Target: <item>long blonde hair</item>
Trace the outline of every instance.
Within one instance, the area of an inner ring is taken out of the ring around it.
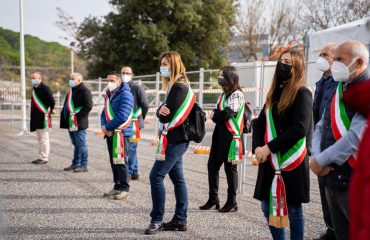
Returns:
[[[184,65],[181,59],[181,57],[179,53],[174,51],[170,51],[162,54],[160,58],[160,64],[163,58],[166,58],[169,62],[170,64],[171,74],[170,78],[164,77],[162,77],[162,89],[167,89],[168,85],[173,86],[175,82],[180,81],[188,84],[190,82],[189,81],[186,74],[186,70]]]
[[[282,53],[279,58],[280,59],[282,55],[287,53],[291,54],[292,62],[292,66],[291,70],[292,76],[287,82],[284,87],[277,106],[278,108],[278,112],[281,113],[285,110],[292,105],[298,92],[301,87],[305,85],[306,81],[305,76],[305,67],[303,54],[298,50],[294,48],[287,50]],[[269,108],[271,109],[273,105],[273,96],[275,92],[278,87],[276,76],[276,71],[275,69],[272,85],[268,92],[266,102],[266,109]]]

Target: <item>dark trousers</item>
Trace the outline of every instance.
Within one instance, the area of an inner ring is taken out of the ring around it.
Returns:
[[[208,163],[208,169],[209,191],[209,200],[213,200],[218,198],[219,180],[219,171],[223,163],[224,165],[224,169],[226,174],[228,187],[228,195],[227,202],[231,203],[235,203],[236,201],[236,194],[238,186],[238,177],[237,166],[236,164],[232,164],[228,162],[227,158],[223,160],[217,159],[213,159],[209,158]]]
[[[349,239],[349,216],[348,195],[348,191],[336,191],[326,187],[325,190],[327,200],[330,211],[331,218],[333,225],[336,239],[341,240],[345,240]]]
[[[334,237],[334,230],[333,225],[331,219],[329,208],[325,192],[326,178],[327,177],[320,177],[319,175],[318,179],[320,195],[322,208],[323,213],[324,221],[327,227],[327,234]]]
[[[125,157],[125,164],[113,164],[112,148],[113,142],[113,137],[108,137],[106,138],[109,155],[110,162],[112,170],[113,176],[114,185],[114,189],[121,191],[129,191],[128,176],[127,157],[128,159],[128,145],[130,137],[124,137],[124,145],[125,151],[124,149]]]

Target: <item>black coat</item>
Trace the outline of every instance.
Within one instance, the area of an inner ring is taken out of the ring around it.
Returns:
[[[183,83],[175,83],[172,87],[168,95],[165,103],[170,111],[170,115],[164,116],[159,114],[159,110],[163,104],[157,109],[157,116],[161,123],[167,123],[171,120],[186,98],[189,89],[187,85]],[[189,142],[187,132],[185,127],[186,121],[188,124],[189,120],[187,118],[183,123],[175,128],[168,132],[167,139],[168,143],[180,143]]]
[[[268,143],[270,150],[274,153],[280,151],[282,155],[300,139],[307,135],[312,123],[312,93],[306,88],[302,87],[298,92],[292,106],[290,107],[281,114],[279,114],[275,102],[272,109],[272,113],[278,137]],[[294,170],[281,173],[285,183],[287,200],[288,204],[301,203],[305,203],[309,202],[309,189],[310,185],[309,178],[309,168],[308,155],[306,154],[304,161]],[[257,180],[255,188],[254,197],[259,200],[268,200],[272,181],[274,176],[274,171],[269,161],[259,164]],[[266,124],[265,105],[258,118],[253,126],[252,147],[254,153],[255,147],[260,147],[265,145],[264,141],[264,137],[266,129]],[[278,99],[281,97],[276,95],[274,99]]]
[[[47,108],[51,107],[50,108],[50,112],[51,111],[53,110],[55,105],[55,101],[51,91],[49,87],[42,82],[38,85],[39,86],[33,88],[38,97],[45,106]],[[38,110],[31,98],[31,108],[30,129],[31,133],[37,129],[43,129],[44,127],[44,121],[45,117],[43,113]]]
[[[138,118],[139,124],[140,129],[144,128],[144,120],[148,111],[149,107],[147,97],[145,91],[143,87],[137,84],[132,81],[131,80],[128,84],[131,90],[131,92],[134,98],[134,105],[133,110],[136,111],[140,106],[142,110],[142,117],[140,117]]]
[[[91,110],[93,106],[92,97],[90,90],[82,83],[71,89],[73,90],[72,91],[72,97],[75,108],[80,107],[82,107],[80,111],[76,114],[78,125],[78,130],[83,130],[88,128],[88,115]],[[69,117],[69,113],[67,107],[67,97],[66,97],[63,108],[61,112],[60,123],[60,128],[67,129],[68,129],[69,125],[68,123]]]

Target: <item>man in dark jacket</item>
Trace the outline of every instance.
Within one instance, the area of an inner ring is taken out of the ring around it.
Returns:
[[[102,195],[105,197],[116,200],[123,200],[127,198],[129,190],[127,162],[128,152],[128,145],[132,132],[131,120],[134,100],[127,83],[122,83],[122,81],[119,73],[112,73],[107,76],[108,86],[108,90],[106,94],[105,105],[101,117],[101,121],[102,131],[105,135],[109,154],[110,162],[113,174],[114,187],[111,191]]]
[[[121,73],[122,81],[128,84],[131,90],[131,92],[134,98],[134,102],[133,113],[134,114],[132,124],[135,125],[133,129],[134,131],[128,146],[128,159],[129,175],[132,180],[137,180],[139,177],[138,168],[137,151],[137,147],[139,139],[135,137],[144,126],[144,120],[147,113],[149,107],[146,94],[144,88],[137,84],[132,81],[132,77],[134,76],[133,72],[131,68],[126,66],[121,69]],[[139,128],[136,127],[138,122]]]
[[[51,119],[50,114],[54,114],[56,112],[54,110],[55,102],[54,98],[49,87],[42,82],[41,73],[39,72],[34,72],[31,76],[31,82],[33,89],[31,100],[31,109],[30,130],[31,132],[36,131],[36,133],[39,145],[39,156],[37,160],[32,161],[32,163],[37,164],[44,164],[48,163],[49,157],[50,148],[49,137],[49,131],[51,127]]]
[[[350,89],[357,84],[369,79],[369,75],[367,70],[367,66],[369,55],[367,48],[361,42],[355,41],[347,41],[338,46],[334,55],[334,60],[332,68],[333,79],[339,82],[336,91],[333,91],[332,98],[325,106],[325,110],[321,119],[316,126],[313,138],[313,154],[314,158],[310,161],[311,170],[318,176],[327,176],[326,183],[325,192],[335,233],[337,239],[349,239],[349,225],[350,219],[348,205],[348,189],[353,169],[357,161],[353,157],[355,154],[365,126],[366,126],[366,119],[358,112],[344,105],[341,98],[342,92]]]
[[[334,53],[336,48],[336,44],[328,44],[322,48],[319,57],[316,62],[318,69],[324,73],[321,78],[316,84],[316,88],[314,96],[313,109],[314,126],[318,123],[321,118],[324,111],[325,106],[330,99],[331,101],[332,92],[335,91],[337,84],[333,79],[331,72],[331,66],[333,62]],[[328,204],[326,199],[325,190],[326,176],[318,176],[319,187],[322,207],[323,213],[324,221],[327,227],[327,231],[315,240],[335,240],[335,236],[333,226],[331,220]]]
[[[88,127],[88,115],[91,110],[93,106],[92,97],[90,90],[83,84],[83,76],[79,73],[71,73],[69,83],[70,89],[68,93],[61,113],[60,122],[60,127],[64,129],[68,129],[71,140],[74,147],[74,156],[72,161],[72,165],[64,169],[65,171],[82,172],[87,172],[88,156],[88,149],[86,141],[86,130]]]

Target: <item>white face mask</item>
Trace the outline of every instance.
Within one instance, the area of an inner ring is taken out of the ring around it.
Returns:
[[[330,66],[329,62],[324,58],[323,57],[319,57],[316,62],[316,64],[319,70],[323,72],[327,72],[325,71],[329,70]]]
[[[122,81],[126,83],[130,82],[132,78],[131,76],[126,74],[122,74],[121,77],[122,77]]]
[[[117,88],[117,84],[114,82],[108,82],[108,87],[109,91],[113,91]]]
[[[343,63],[338,61],[334,61],[332,67],[331,72],[332,70],[332,75],[335,81],[347,82],[348,81],[350,76],[356,69],[354,69],[351,73],[349,67],[358,59],[356,59],[352,61],[348,66]]]

